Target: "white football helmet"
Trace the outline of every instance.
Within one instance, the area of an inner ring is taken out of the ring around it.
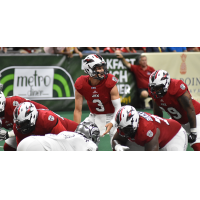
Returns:
[[[86,122],[84,121],[80,123],[77,127],[75,131],[77,133],[82,135],[88,139],[93,141],[98,147],[98,145],[100,141],[100,131],[96,124],[91,122]]]
[[[170,76],[168,72],[164,70],[158,70],[156,71],[155,71],[150,75],[149,80],[149,88],[154,98],[162,98],[165,94],[167,91],[170,84]]]
[[[0,112],[2,112],[6,109],[5,108],[6,99],[3,92],[1,90],[0,92]]]
[[[89,76],[99,80],[101,80],[105,78],[107,78],[108,71],[107,69],[107,65],[103,58],[100,55],[96,54],[90,54],[92,55],[89,55],[84,59],[83,64],[84,72],[89,75]],[[95,68],[98,66],[103,66],[104,68],[104,76],[100,77],[99,77],[98,73],[99,74],[101,73],[97,72]],[[94,76],[98,75],[97,76],[97,77]]]
[[[128,137],[134,138],[138,127],[139,121],[139,115],[135,108],[131,106],[127,105],[122,107],[118,110],[118,111],[115,118],[115,121],[117,125],[119,130],[122,131],[125,135],[125,137],[130,138]]]
[[[35,128],[36,120],[37,120],[38,112],[34,104],[33,104],[29,102],[26,102],[22,103],[17,106],[16,107],[13,113],[14,121],[15,124],[16,122],[16,127],[19,132],[23,134],[28,134],[32,132]]]

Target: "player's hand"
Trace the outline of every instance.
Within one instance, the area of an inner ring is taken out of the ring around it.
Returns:
[[[5,130],[4,129],[0,129],[0,141],[1,141],[5,140],[9,138],[8,132]]]
[[[188,142],[190,143],[194,143],[196,141],[197,135],[196,133],[190,133],[188,136]]]
[[[115,150],[118,151],[125,151],[129,149],[129,147],[120,145],[121,144],[117,144],[115,147]]]
[[[123,58],[123,54],[122,56],[121,51],[117,50],[116,49],[115,53],[117,57],[117,58],[122,59]]]
[[[104,132],[102,136],[104,136],[110,131],[113,126],[113,124],[111,122],[105,125],[106,129],[107,127],[105,134]]]

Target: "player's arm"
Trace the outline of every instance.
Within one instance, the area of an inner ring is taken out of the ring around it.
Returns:
[[[54,125],[51,131],[49,131],[49,133],[58,134],[61,132],[66,131],[67,131],[63,125],[62,125],[61,121],[57,118],[56,124]]]
[[[145,151],[159,151],[159,141],[160,131],[157,127],[156,132],[156,133],[151,141],[145,144]]]
[[[116,132],[112,140],[112,149],[118,151],[124,151],[128,149],[130,148],[126,146],[125,146],[128,139],[124,137],[121,136],[121,134],[120,136],[118,132]]]
[[[192,143],[195,142],[197,133],[196,126],[196,115],[194,107],[192,101],[191,97],[188,91],[186,91],[183,95],[178,98],[178,101],[182,107],[187,113],[188,120],[190,124],[190,130],[191,134],[189,135],[188,142]]]
[[[111,97],[111,101],[113,105],[115,110],[113,115],[113,119],[110,121],[111,122],[105,125],[107,128],[106,132],[103,135],[107,134],[114,125],[115,123],[115,117],[117,112],[120,108],[121,106],[121,102],[117,86],[115,85],[112,89],[110,93]]]
[[[74,117],[74,121],[79,124],[81,121],[82,111],[83,97],[76,89],[75,92],[75,102]]]
[[[130,69],[131,68],[131,64],[126,60],[120,52],[121,51],[116,51],[115,53],[118,59],[121,59],[123,63],[126,67]]]
[[[163,117],[163,112],[153,99],[152,98],[153,105],[153,109],[154,115],[156,115],[160,117]]]

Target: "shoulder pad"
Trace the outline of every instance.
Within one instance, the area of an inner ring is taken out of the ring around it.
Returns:
[[[105,84],[107,88],[112,88],[117,84],[118,80],[114,75],[110,74],[109,73]]]
[[[171,79],[170,87],[171,86],[169,89],[170,89],[169,92],[171,95],[175,95],[180,93],[181,94],[186,93],[184,92],[188,90],[188,89],[187,85],[181,80]]]
[[[75,83],[75,87],[77,91],[78,89],[78,91],[82,89],[83,85],[86,80],[87,76],[82,75],[78,78],[77,79]]]

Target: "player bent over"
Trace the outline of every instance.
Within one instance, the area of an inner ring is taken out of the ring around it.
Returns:
[[[5,140],[4,149],[4,151],[15,151],[17,147],[17,144],[15,135],[13,131],[13,114],[15,107],[24,102],[29,102],[31,103],[38,109],[48,110],[48,108],[36,102],[28,100],[18,96],[6,97],[6,99],[3,93],[4,92],[0,92],[0,119],[2,120],[1,123],[2,123],[1,126],[2,127],[11,131],[7,131],[3,129],[0,129],[0,141]],[[60,118],[62,123],[66,130],[70,131],[74,131],[76,128],[78,124],[66,118]],[[59,118],[60,116],[56,114]]]
[[[99,142],[100,132],[98,128],[94,123],[88,122],[81,122],[77,127],[77,128],[74,132],[70,132],[66,131],[62,132],[57,135],[51,134],[47,134],[44,136],[30,136],[21,141],[17,149],[19,151],[95,151],[99,148],[97,146]]]
[[[112,146],[113,150],[120,151],[128,150],[130,147],[126,146],[127,140],[137,143],[137,144],[145,147],[145,151],[159,151],[157,150],[166,151],[186,151],[188,142],[187,139],[187,134],[180,124],[174,120],[170,119],[164,119],[160,117],[147,113],[141,112],[137,112],[134,107],[130,106],[123,106],[118,111],[115,119],[118,127],[117,131],[113,138],[112,142]]]
[[[186,131],[188,135],[188,141],[193,149],[196,151],[200,151],[200,103],[193,99],[190,93],[186,84],[182,80],[170,79],[170,76],[167,71],[161,70],[157,70],[150,75],[149,80],[149,95],[152,97],[154,106],[154,114],[163,117],[163,111],[166,111],[171,117],[173,119],[179,122]]]
[[[118,90],[116,85],[118,81],[116,77],[108,73],[107,69],[107,65],[103,58],[99,55],[95,54],[91,54],[86,57],[83,62],[84,72],[89,75],[81,76],[76,80],[75,85],[76,90],[75,93],[75,100],[74,121],[80,124],[81,120],[83,99],[84,97],[87,101],[88,106],[90,110],[89,118],[88,116],[84,121],[89,121],[95,123],[99,127],[101,136],[106,135],[109,131],[111,139],[116,131],[115,125],[113,126],[115,121],[114,117],[117,111],[121,106],[120,98]],[[107,126],[107,131],[106,129]]]
[[[30,102],[34,104],[37,109],[48,109],[48,108],[36,102],[28,100],[18,96],[7,97],[5,98],[4,94],[1,90],[0,95],[0,112],[1,128],[4,128],[10,131],[3,130],[5,129],[0,129],[0,141],[5,140],[4,149],[4,151],[15,151],[17,147],[16,139],[13,130],[13,112],[16,106],[17,106],[21,103],[26,102]]]
[[[43,135],[50,133],[58,135],[60,132],[67,131],[67,130],[63,124],[64,124],[65,120],[61,117],[53,112],[49,110],[41,110],[39,109],[37,110],[33,103],[27,102],[25,102],[20,104],[15,108],[13,115],[14,115],[14,121],[13,130],[16,137],[17,145],[25,138],[31,135],[38,135],[45,136]],[[70,127],[71,123],[67,126]]]

